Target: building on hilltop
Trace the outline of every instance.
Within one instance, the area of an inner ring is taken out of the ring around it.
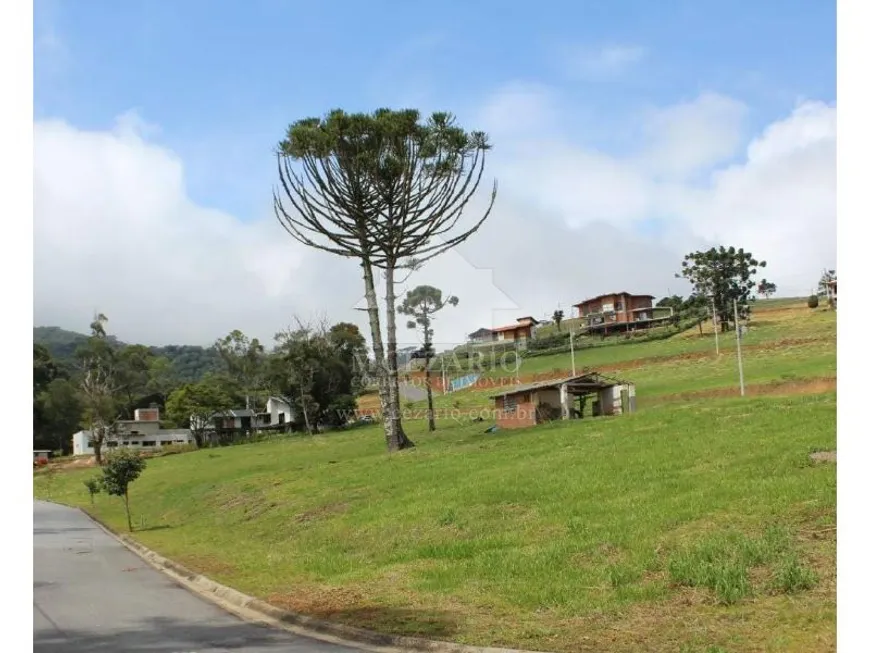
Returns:
[[[666,323],[673,318],[673,307],[653,307],[654,296],[643,294],[636,295],[623,291],[616,293],[602,294],[574,305],[586,332],[599,333],[607,333],[646,328]]]
[[[517,323],[509,325],[493,328],[491,331],[491,342],[512,342],[525,343],[533,338],[535,334],[535,327],[540,323],[536,319],[530,316],[517,318]]]
[[[493,341],[493,334],[492,330],[485,328],[481,328],[468,335],[468,342],[472,344],[489,343]]]

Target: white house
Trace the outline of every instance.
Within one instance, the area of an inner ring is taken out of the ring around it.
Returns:
[[[247,408],[232,409],[213,415],[206,426],[208,430],[212,429],[222,431],[238,431],[245,432],[266,429],[282,429],[285,425],[290,426],[296,422],[296,412],[292,404],[287,398],[279,396],[271,396],[267,400],[265,410],[259,413]],[[191,416],[191,424],[196,425],[196,417]]]
[[[189,429],[160,429],[158,409],[150,409],[137,409],[134,413],[134,420],[123,420],[118,422],[117,433],[112,435],[104,444],[104,448],[113,448],[119,446],[148,449],[181,444],[191,444],[195,441]],[[73,435],[73,455],[86,455],[94,453],[92,437],[90,431],[82,430]]]
[[[258,414],[258,422],[261,427],[279,427],[283,425],[293,425],[296,421],[296,411],[292,404],[287,398],[279,396],[271,396],[267,399],[265,412]]]

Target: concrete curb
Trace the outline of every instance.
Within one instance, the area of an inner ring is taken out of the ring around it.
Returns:
[[[409,652],[432,653],[545,653],[533,651],[487,647],[479,647],[413,637],[385,634],[315,618],[279,608],[218,583],[152,551],[128,535],[115,532],[112,528],[82,508],[77,508],[86,516],[112,537],[155,569],[165,574],[193,593],[216,604],[223,609],[247,621],[269,625],[303,636],[344,646],[358,648],[375,653],[394,653]]]

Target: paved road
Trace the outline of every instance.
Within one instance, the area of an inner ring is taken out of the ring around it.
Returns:
[[[425,400],[427,396],[426,390],[413,383],[405,382],[400,382],[399,389],[401,396],[407,401],[416,401]]]
[[[49,653],[226,653],[232,650],[252,653],[352,653],[357,650],[306,638],[283,631],[245,622],[191,593],[151,567],[112,538],[79,511],[34,500],[33,529],[34,565],[34,651]]]

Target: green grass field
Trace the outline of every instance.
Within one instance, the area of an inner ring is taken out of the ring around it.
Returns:
[[[215,579],[280,606],[376,630],[470,643],[554,651],[835,651],[836,634],[836,464],[811,462],[810,452],[836,449],[836,395],[832,391],[737,398],[678,398],[678,394],[735,384],[737,370],[727,356],[657,360],[650,357],[703,351],[712,342],[689,338],[647,344],[633,356],[611,362],[629,366],[642,408],[631,416],[554,423],[536,428],[483,434],[486,424],[442,420],[436,433],[428,434],[420,420],[406,423],[416,449],[388,456],[378,426],[312,437],[294,436],[270,442],[154,458],[130,494],[137,538],[151,548]],[[776,308],[750,334],[759,346],[747,360],[748,383],[835,375],[834,313],[820,311],[800,319],[801,310]],[[34,494],[86,508],[117,529],[125,528],[122,503],[100,495],[91,509],[83,481],[96,473],[93,469],[35,474]],[[673,400],[642,403],[645,396]]]

